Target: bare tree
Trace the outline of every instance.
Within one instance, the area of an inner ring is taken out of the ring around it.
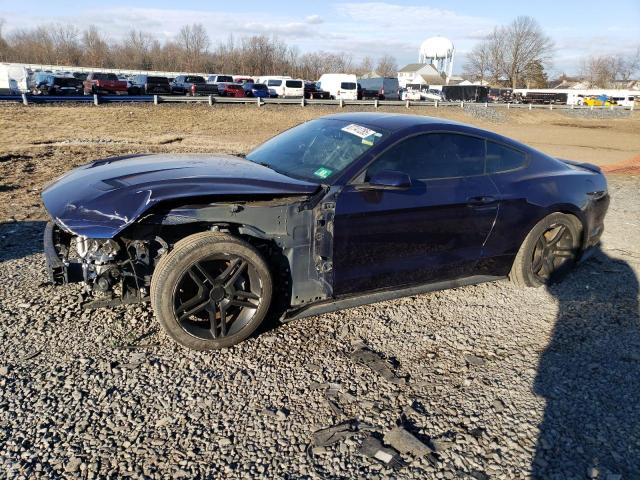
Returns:
[[[125,65],[130,68],[148,70],[154,67],[150,52],[154,48],[154,44],[160,43],[149,34],[141,31],[131,30],[127,35],[125,39],[116,52],[115,58],[117,65]]]
[[[182,27],[178,34],[177,43],[184,51],[184,70],[191,71],[202,71],[204,66],[204,61],[209,45],[209,38],[204,27],[200,24],[194,24],[192,25],[186,25]]]
[[[54,25],[49,28],[49,35],[55,51],[55,63],[62,65],[75,65],[79,64],[82,58],[82,52],[79,41],[80,33],[78,29],[72,25]]]
[[[467,60],[464,68],[464,72],[471,80],[483,82],[490,76],[492,71],[491,65],[491,43],[488,39],[482,41],[474,46],[470,53],[467,56]]]
[[[553,42],[543,31],[535,19],[525,16],[521,16],[512,21],[509,25],[497,28],[471,51],[467,65],[468,72],[477,78],[483,79],[488,78],[493,82],[497,82],[500,78],[506,78],[513,89],[525,84],[527,72],[531,71],[532,66],[543,68],[549,63],[553,49]]]
[[[638,45],[634,53],[628,56],[618,55],[615,57],[616,69],[616,78],[621,80],[627,82],[640,70],[640,45]]]
[[[376,71],[380,76],[385,77],[396,76],[398,71],[398,67],[396,59],[392,55],[386,54],[380,58],[376,67]]]
[[[371,56],[366,56],[354,67],[354,73],[359,76],[365,75],[370,73],[374,71],[374,60]]]
[[[612,86],[615,80],[619,66],[615,58],[610,56],[592,56],[582,60],[581,75],[589,87],[607,88]]]
[[[84,62],[87,66],[106,67],[112,66],[111,57],[110,59],[111,53],[107,42],[103,39],[98,30],[94,25],[90,25],[82,34],[82,46],[84,58]]]
[[[510,81],[512,88],[516,88],[522,80],[527,69],[534,61],[543,64],[549,60],[553,47],[552,39],[545,35],[537,21],[531,17],[522,16],[516,18],[512,23],[502,29],[501,35],[503,42],[503,63],[504,73]]]
[[[5,39],[2,32],[5,22],[4,18],[0,18],[0,61],[7,61],[10,56],[10,49],[9,45]]]

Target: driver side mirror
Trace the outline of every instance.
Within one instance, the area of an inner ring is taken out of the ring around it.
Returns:
[[[359,190],[405,190],[411,187],[411,178],[405,173],[392,170],[384,170],[375,174],[369,181],[369,182],[358,187]]]

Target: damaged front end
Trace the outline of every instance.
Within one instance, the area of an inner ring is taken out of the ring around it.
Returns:
[[[69,233],[53,222],[49,222],[45,228],[44,239],[44,249],[50,280],[55,285],[83,282],[85,286],[85,292],[97,298],[83,306],[87,308],[94,308],[139,302],[148,300],[151,276],[153,268],[153,258],[163,254],[167,245],[159,238],[152,242],[139,240],[115,239],[93,239]]]

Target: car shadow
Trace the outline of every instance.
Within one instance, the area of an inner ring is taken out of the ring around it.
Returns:
[[[42,221],[19,221],[15,222],[0,222],[0,262],[22,258],[43,251],[43,236],[46,222]]]
[[[595,255],[576,268],[563,282],[549,286],[548,291],[559,300],[559,311],[549,344],[541,356],[534,385],[534,392],[545,399],[546,405],[531,469],[532,477],[538,479],[561,478],[634,478],[640,478],[640,316],[638,302],[638,279],[628,262],[611,258],[599,249]]]

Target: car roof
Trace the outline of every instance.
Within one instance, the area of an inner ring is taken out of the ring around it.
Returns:
[[[367,112],[355,112],[351,113],[344,113],[329,115],[322,118],[339,120],[361,124],[376,129],[386,130],[391,133],[395,133],[409,128],[420,126],[429,126],[429,129],[450,129],[463,133],[479,135],[487,139],[504,143],[516,148],[530,152],[541,153],[531,147],[518,141],[487,130],[463,123],[441,118],[418,115],[389,113]]]
[[[348,121],[364,124],[389,131],[397,131],[408,127],[412,127],[420,125],[447,126],[468,126],[461,123],[447,120],[440,118],[418,115],[387,113],[357,112],[351,113],[343,113],[326,116],[324,118]]]

